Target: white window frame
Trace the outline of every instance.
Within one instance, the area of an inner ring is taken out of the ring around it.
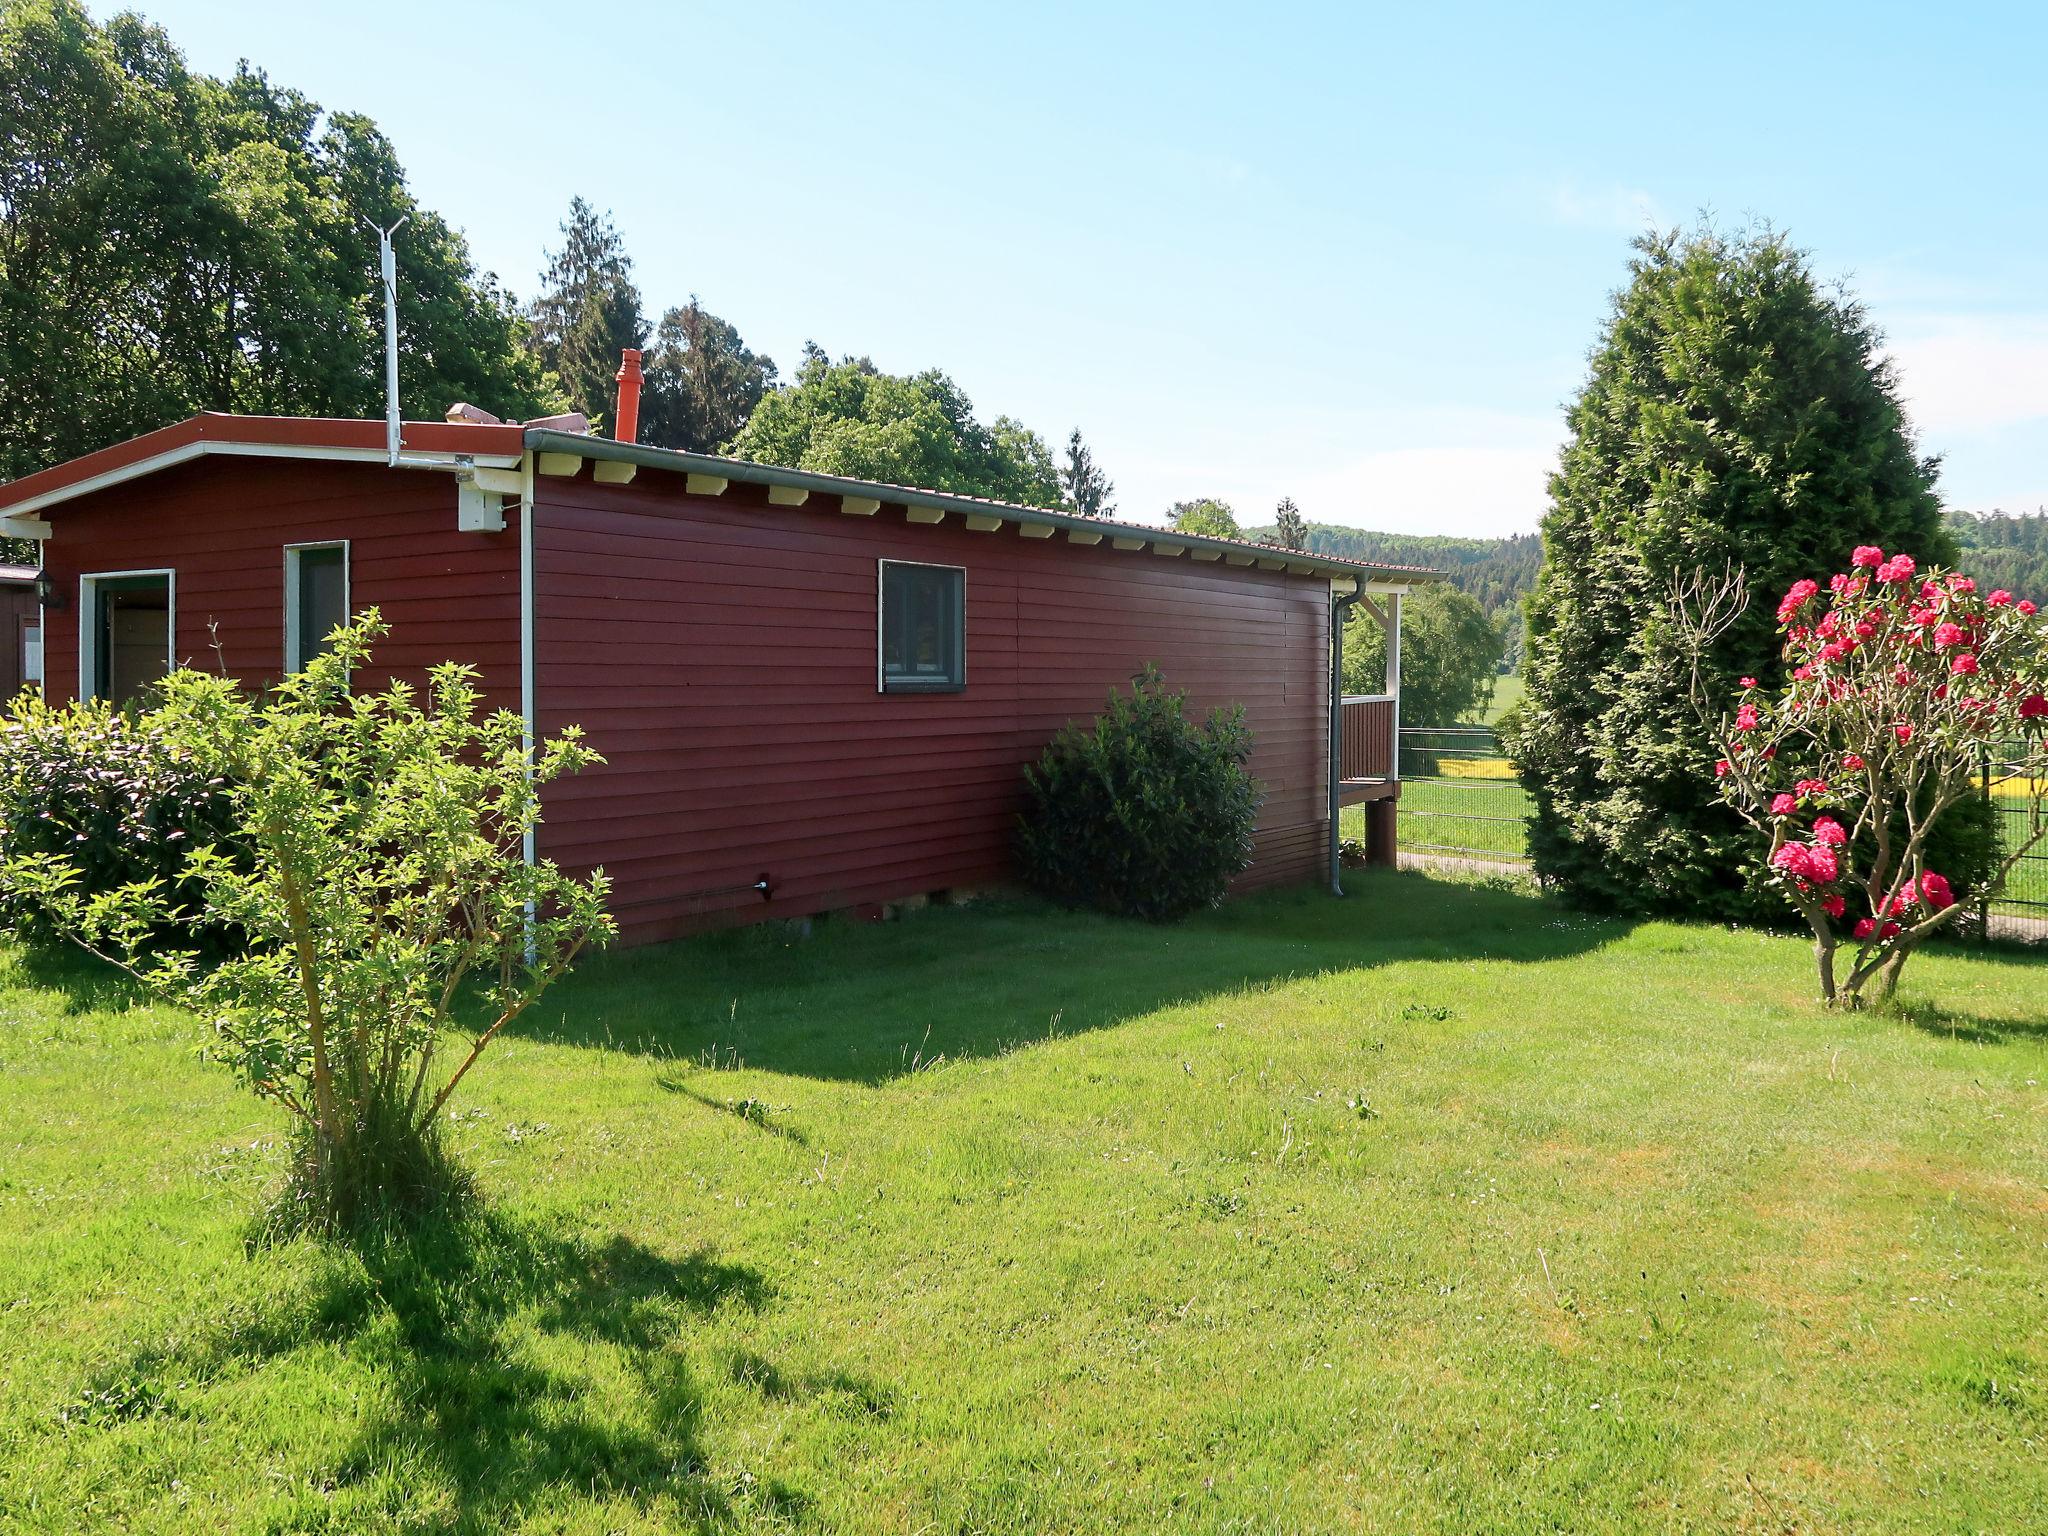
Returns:
[[[299,670],[306,659],[295,655],[300,624],[299,603],[299,557],[304,551],[340,549],[342,558],[344,623],[353,616],[352,597],[352,557],[349,539],[311,541],[284,545],[283,646],[284,672],[291,673]]]
[[[876,677],[878,694],[947,694],[965,691],[968,683],[966,620],[968,597],[967,567],[936,562],[914,561],[882,557],[877,560],[876,613]],[[886,671],[885,649],[886,569],[892,566],[898,566],[959,572],[961,579],[960,618],[960,675],[958,681],[935,684],[904,683],[892,689]]]
[[[175,568],[147,568],[83,573],[79,576],[79,671],[77,697],[82,700],[96,698],[99,666],[98,603],[98,583],[143,577],[163,576],[166,580],[167,612],[167,672],[177,669],[176,640],[177,606]],[[47,655],[47,632],[44,649]]]

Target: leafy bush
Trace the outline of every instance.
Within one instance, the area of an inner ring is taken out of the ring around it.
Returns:
[[[1052,741],[1036,766],[1026,769],[1027,807],[1021,819],[1018,854],[1025,877],[1035,888],[1064,905],[1095,908],[1154,921],[1173,921],[1221,901],[1232,878],[1250,866],[1255,821],[1261,797],[1247,769],[1252,743],[1241,706],[1215,710],[1200,724],[1186,717],[1184,692],[1169,692],[1156,668],[1148,666],[1127,695],[1112,691],[1104,713],[1087,730],[1070,723]]]
[[[226,784],[189,755],[173,751],[154,722],[96,700],[51,706],[33,691],[21,694],[0,726],[0,861],[46,856],[63,857],[77,873],[79,890],[98,893],[160,880],[170,924],[149,936],[217,944],[227,936],[201,915],[203,892],[185,870],[187,854],[196,846],[234,847],[232,802]],[[48,942],[57,935],[42,905],[0,886],[0,921],[31,942]]]
[[[491,1042],[566,970],[583,948],[612,934],[602,873],[577,881],[523,851],[539,819],[539,788],[597,759],[572,728],[555,740],[529,745],[521,717],[505,710],[481,716],[472,670],[452,663],[433,668],[424,694],[399,681],[372,695],[350,691],[383,627],[374,609],[330,636],[329,649],[262,698],[226,678],[180,669],[162,682],[162,704],[137,724],[171,759],[224,786],[247,858],[236,862],[214,846],[192,846],[179,872],[209,921],[241,931],[243,943],[218,965],[187,948],[148,942],[178,919],[172,889],[154,875],[115,887],[93,887],[69,851],[25,850],[0,863],[0,886],[38,905],[57,930],[211,1024],[213,1055],[293,1117],[295,1158],[285,1217],[290,1225],[334,1234],[441,1206],[464,1182],[442,1150],[439,1121],[451,1095]],[[454,1069],[439,1058],[454,1044]]]
[[[1996,899],[2017,861],[2048,836],[2048,631],[2034,604],[1939,567],[1924,571],[1913,557],[1863,545],[1827,584],[1803,577],[1789,587],[1775,611],[1790,675],[1781,683],[1743,677],[1728,713],[1699,669],[1694,676],[1694,699],[1720,751],[1713,773],[1722,799],[1759,834],[1756,865],[1814,932],[1821,996],[1853,1006],[1869,991],[1887,998],[1913,949],[1959,916],[1969,898]],[[1980,773],[1994,744],[2028,810],[2012,848],[1983,872],[1947,863],[1935,835],[1955,809],[1983,804]],[[1733,570],[1722,582],[1701,584],[1674,603],[1674,626],[1698,656],[1741,617],[1748,603],[1743,577]],[[1836,975],[1839,953],[1852,954],[1846,976]]]

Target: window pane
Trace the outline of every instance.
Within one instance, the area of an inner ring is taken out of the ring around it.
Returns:
[[[881,634],[884,685],[958,687],[964,682],[963,599],[965,573],[947,568],[891,564],[883,566]]]
[[[296,551],[298,632],[296,638],[296,657],[299,666],[326,650],[329,634],[347,620],[345,588],[345,551],[340,548],[315,548]]]

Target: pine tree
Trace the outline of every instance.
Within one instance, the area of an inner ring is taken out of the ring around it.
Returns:
[[[1747,832],[1710,792],[1712,748],[1687,699],[1687,663],[1666,619],[1674,580],[1742,565],[1755,597],[1742,623],[1723,636],[1706,662],[1713,687],[1770,671],[1778,651],[1771,610],[1795,578],[1844,568],[1855,545],[1872,544],[1941,562],[1953,554],[1934,490],[1935,461],[1918,456],[1877,336],[1859,304],[1819,287],[1803,254],[1770,229],[1727,237],[1705,227],[1691,234],[1644,235],[1592,357],[1590,375],[1567,414],[1571,437],[1550,483],[1551,507],[1543,523],[1546,562],[1527,607],[1526,694],[1509,743],[1535,807],[1530,839],[1538,872],[1591,903],[1629,911],[1751,918],[1782,910],[1745,886]]]
[[[1059,473],[1060,484],[1067,504],[1080,515],[1090,517],[1107,517],[1115,512],[1115,504],[1110,498],[1114,490],[1113,484],[1095,462],[1077,427],[1071,431],[1066,450],[1066,460]]]
[[[608,214],[600,215],[580,196],[573,198],[569,218],[559,227],[564,240],[560,249],[547,253],[541,288],[529,311],[534,347],[543,367],[555,376],[572,409],[583,411],[594,423],[611,418],[622,350],[645,347],[646,329],[639,290],[633,281],[631,260]]]
[[[1281,547],[1296,551],[1305,551],[1308,546],[1308,530],[1306,522],[1297,505],[1291,497],[1281,499],[1276,511],[1275,540]]]

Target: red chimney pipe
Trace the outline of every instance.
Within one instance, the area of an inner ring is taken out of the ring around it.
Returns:
[[[642,381],[641,350],[623,349],[621,367],[616,377],[618,387],[614,434],[615,440],[630,443],[637,441],[637,427]]]

